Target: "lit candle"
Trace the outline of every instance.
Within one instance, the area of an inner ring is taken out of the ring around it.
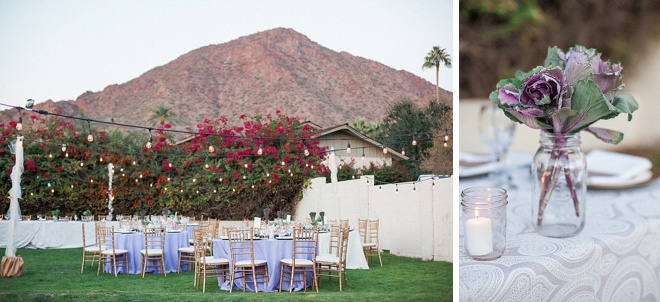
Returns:
[[[470,218],[465,221],[465,235],[466,245],[471,255],[477,256],[486,255],[493,252],[491,218],[479,217],[478,211],[475,211],[475,218]]]

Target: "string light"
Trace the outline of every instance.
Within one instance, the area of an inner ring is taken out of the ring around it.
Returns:
[[[262,155],[263,153],[263,143],[260,143],[260,145],[257,151],[258,156],[259,155]]]
[[[383,154],[387,154],[388,152],[386,145],[383,145]]]
[[[364,147],[362,150],[362,161],[364,165],[365,158]]]
[[[52,158],[53,157],[52,153],[49,153],[49,158]]]
[[[448,147],[448,143],[446,142],[444,142],[443,145],[445,148]]]
[[[309,156],[309,154],[310,154],[308,149],[306,145],[304,145],[304,154],[305,156]]]
[[[153,139],[152,134],[152,128],[147,129],[149,130],[149,137],[148,141],[145,146],[147,149],[151,149],[152,147],[152,143]]]
[[[19,114],[18,122],[15,127],[18,131],[22,130],[23,127],[22,122],[22,115],[21,108],[19,107],[17,107]]]
[[[348,142],[346,150],[347,154],[350,154],[351,152],[351,146],[350,142]]]
[[[448,129],[444,129],[445,132],[444,141],[448,141],[449,140]]]
[[[416,146],[417,144],[416,134],[413,134],[413,138],[412,143],[413,146]]]
[[[406,148],[402,149],[401,153],[404,157],[406,153],[405,149]]]
[[[100,156],[99,161],[101,162],[105,161],[104,160],[103,156]]]
[[[67,151],[65,154],[65,157],[69,158],[67,157],[69,157],[69,153]]]
[[[205,165],[206,170],[207,169],[209,168],[209,164],[207,162]]]
[[[62,152],[65,152],[67,149],[67,145],[66,144],[62,144],[61,147]]]
[[[81,167],[85,166],[84,165],[83,161],[81,161],[80,164]]]
[[[398,195],[399,190],[398,189],[398,184],[395,184],[396,188],[396,192]]]
[[[90,119],[87,119],[88,125],[88,133],[87,138],[88,142],[93,142],[94,138],[91,130],[91,126]]]
[[[214,153],[215,152],[215,148],[213,146],[210,141],[207,141],[208,145],[208,149],[210,153]]]

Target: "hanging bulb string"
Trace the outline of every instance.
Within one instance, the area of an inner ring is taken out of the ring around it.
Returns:
[[[288,137],[256,137],[241,135],[232,135],[212,133],[204,133],[173,129],[165,129],[159,128],[158,130],[163,132],[185,134],[197,136],[202,135],[208,135],[225,138],[230,138],[251,139],[255,140],[259,139],[268,140],[282,140],[289,141],[306,140],[329,141],[345,141],[356,140],[349,138],[316,138],[312,137],[308,138]],[[91,135],[91,122],[128,128],[131,128],[147,130],[152,127],[109,121],[97,120],[89,118],[79,117],[55,113],[44,110],[36,109],[32,109],[33,112],[43,115],[48,115],[87,122],[89,127],[89,132]],[[405,137],[409,137],[413,134],[398,134],[400,135],[380,136],[381,141],[390,138]],[[415,132],[414,135],[419,136],[425,135],[429,138],[433,138],[435,135],[435,131],[429,131],[427,132]],[[3,106],[18,109],[19,113],[26,108],[0,103],[0,106]],[[375,140],[374,138],[360,134],[356,139],[366,139]],[[448,135],[449,128],[445,128],[445,136]]]

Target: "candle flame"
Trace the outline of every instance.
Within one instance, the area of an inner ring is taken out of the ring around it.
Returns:
[[[478,210],[475,210],[475,215],[478,219],[479,216],[479,214]]]

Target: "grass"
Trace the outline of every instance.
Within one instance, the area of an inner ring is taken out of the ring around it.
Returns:
[[[206,294],[193,286],[193,272],[167,274],[167,278],[161,275],[147,274],[144,279],[139,275],[119,275],[118,277],[108,274],[97,276],[95,268],[86,267],[84,273],[80,274],[81,249],[53,249],[47,250],[19,249],[17,254],[23,257],[25,265],[21,276],[13,278],[0,278],[0,301],[215,301],[219,300],[240,301],[381,301],[452,301],[452,263],[427,261],[383,254],[383,268],[373,263],[370,270],[348,270],[348,285],[340,293],[336,279],[329,281],[324,277],[318,293],[314,291],[287,293],[245,293],[241,291],[231,293],[220,290],[216,281],[208,278]],[[4,255],[4,249],[0,249],[0,254]]]

